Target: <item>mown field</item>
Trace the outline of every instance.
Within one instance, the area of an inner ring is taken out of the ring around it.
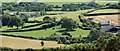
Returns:
[[[117,15],[106,15],[94,16],[90,16],[95,20],[93,21],[100,22],[106,22],[110,21],[111,26],[112,25],[119,26],[120,19],[119,16],[120,14],[115,14]]]
[[[99,9],[101,10],[94,11],[90,13],[87,14],[93,14],[104,13],[119,13],[120,9]]]
[[[36,49],[49,48],[54,48],[62,46],[64,46],[64,44],[57,44],[57,42],[53,41],[44,41],[44,46],[42,46],[40,42],[43,40],[34,40],[21,38],[12,37],[6,36],[0,36],[0,41],[1,39],[0,44],[2,41],[2,45],[0,45],[0,47],[9,47],[13,49],[24,49],[29,48]],[[9,43],[8,44],[8,42],[9,42]]]

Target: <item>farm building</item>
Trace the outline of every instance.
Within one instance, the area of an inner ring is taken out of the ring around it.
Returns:
[[[111,24],[107,22],[100,22],[99,25],[102,26],[109,26]]]
[[[111,32],[115,33],[118,32],[119,28],[118,28],[114,26],[107,26],[103,28],[101,28],[101,31],[106,32]]]

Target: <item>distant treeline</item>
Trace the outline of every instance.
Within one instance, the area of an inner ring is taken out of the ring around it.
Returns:
[[[57,10],[62,11],[74,11],[87,9],[98,8],[109,8],[116,9],[120,9],[120,3],[117,3],[113,4],[109,3],[105,5],[101,5],[96,3],[85,3],[73,4],[75,3],[67,4],[63,4],[62,6],[56,5],[48,5],[44,3],[40,3],[28,2],[20,2],[19,4],[11,3],[13,2],[9,3],[3,3],[2,6],[3,12],[4,10],[15,11],[59,11]]]

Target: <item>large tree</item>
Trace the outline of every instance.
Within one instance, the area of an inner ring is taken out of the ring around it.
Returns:
[[[11,18],[7,26],[10,27],[16,26],[17,28],[18,29],[21,25],[22,27],[24,23],[20,17],[12,16],[11,17]]]
[[[62,24],[61,25],[62,28],[66,28],[67,31],[74,30],[72,29],[77,27],[77,25],[76,21],[73,20],[69,18],[62,18],[61,21]]]
[[[5,13],[7,14],[3,14],[2,17],[2,26],[5,26],[9,24],[7,23],[9,23],[11,18],[10,15],[11,14]]]

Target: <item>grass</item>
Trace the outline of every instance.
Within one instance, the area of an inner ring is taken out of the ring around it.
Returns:
[[[52,34],[56,33],[58,35],[62,34],[62,32],[57,32],[60,30],[66,30],[64,29],[58,29],[52,30],[52,28],[50,28],[46,30],[38,30],[34,31],[22,32],[7,32],[9,33],[5,32],[7,34],[13,35],[26,36],[30,36],[38,38],[43,37],[47,37],[51,35]],[[80,35],[83,37],[85,37],[89,34],[90,30],[83,30],[78,28],[74,30],[77,30],[75,31],[68,32],[74,37],[78,37]],[[4,33],[4,32],[3,31],[3,33]]]
[[[48,15],[36,17],[35,18],[35,20],[43,21],[42,20],[45,16],[56,17],[57,20],[59,20],[63,17],[73,18],[72,19],[79,22],[78,15],[79,17],[80,13],[84,13],[90,11],[91,10],[95,10],[93,9],[89,9],[85,10],[81,10],[72,12],[73,11],[58,11],[48,12],[51,13],[62,13],[64,14],[52,15]],[[33,21],[34,19],[34,18],[29,18],[30,21]]]
[[[25,26],[27,26],[36,24],[38,23],[25,23],[24,27]]]

